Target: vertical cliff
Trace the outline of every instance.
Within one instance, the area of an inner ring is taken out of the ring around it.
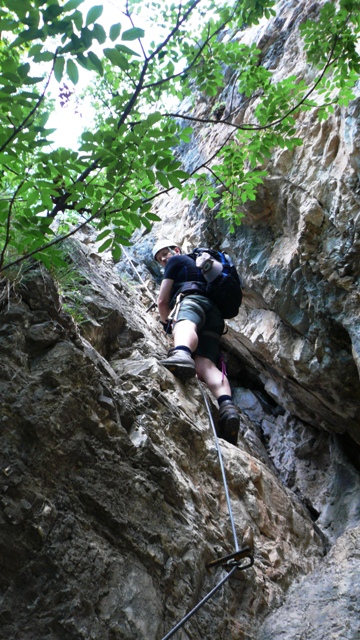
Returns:
[[[118,267],[99,259],[90,235],[84,243],[68,245],[71,276],[58,283],[37,264],[1,283],[1,424],[0,637],[16,640],[159,640],[227,574],[225,568],[205,568],[208,563],[235,550],[216,446],[198,383],[182,384],[157,363],[169,346],[155,313],[147,311],[150,302],[125,259]],[[186,246],[218,243],[234,257],[244,282],[244,301],[238,317],[230,321],[223,348],[236,403],[241,409],[241,434],[238,447],[220,441],[238,540],[254,549],[254,566],[236,574],[175,635],[180,639],[231,638],[235,640],[354,640],[359,637],[360,582],[357,569],[360,531],[360,413],[359,368],[358,98],[346,110],[339,107],[329,121],[320,123],[311,111],[297,122],[304,146],[274,152],[267,165],[269,173],[254,203],[246,207],[246,219],[233,235],[205,207],[168,196],[156,205],[162,220],[151,234],[137,236],[132,258],[143,276],[160,277],[149,255],[154,236],[169,233]],[[307,77],[297,28],[307,15],[318,10],[317,3],[290,1],[277,3],[277,16],[254,31],[237,35],[255,42],[278,77],[292,66],[295,73]],[[211,130],[199,124],[183,161],[189,166],[224,138],[225,125]],[[218,100],[226,106],[235,96],[236,70],[225,70],[230,82]],[[238,121],[251,119],[251,107],[238,95]],[[195,113],[205,115],[214,107],[200,96]],[[208,396],[215,421],[218,409]]]

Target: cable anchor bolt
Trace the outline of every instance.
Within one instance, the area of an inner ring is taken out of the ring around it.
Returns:
[[[230,570],[235,567],[241,571],[252,567],[254,563],[254,559],[252,550],[247,546],[237,551],[220,558],[214,560],[207,564],[205,568],[209,568],[219,566],[223,566],[226,570]],[[248,561],[244,565],[243,563],[244,559]]]

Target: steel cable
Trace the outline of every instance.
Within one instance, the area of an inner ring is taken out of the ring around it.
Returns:
[[[220,465],[226,498],[228,509],[229,516],[231,524],[233,536],[234,541],[235,551],[239,551],[239,547],[233,515],[231,505],[228,487],[224,465],[220,446],[217,434],[208,399],[203,389],[199,379],[197,378],[198,385],[202,395],[207,411],[210,424],[212,428]]]
[[[165,636],[161,640],[167,640],[173,636],[205,603],[220,589],[238,568],[236,565],[200,602]]]
[[[208,399],[198,378],[196,378],[201,392],[208,415],[209,421],[213,432],[221,470],[225,493],[234,541],[235,549],[236,552],[240,551],[236,531],[234,519],[231,506],[230,498],[226,476],[221,450],[217,434]],[[162,640],[168,640],[205,604],[231,577],[235,571],[239,570],[239,566],[235,565],[225,577],[199,602],[175,627],[162,638]]]

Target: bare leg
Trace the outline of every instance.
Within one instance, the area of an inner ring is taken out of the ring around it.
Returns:
[[[238,411],[231,399],[232,394],[228,380],[210,359],[200,356],[195,356],[195,361],[196,371],[199,379],[206,383],[206,384],[217,400],[222,396],[227,396],[230,398],[223,400],[219,406],[219,418],[217,432],[219,437],[223,438],[232,444],[236,445],[237,441],[240,421]]]
[[[174,346],[186,346],[190,348],[191,352],[194,352],[198,344],[198,338],[196,330],[196,324],[189,320],[182,320],[176,323],[173,331],[174,341]]]
[[[221,395],[227,395],[231,396],[231,389],[228,380],[210,359],[202,356],[195,356],[195,361],[196,371],[199,379],[205,383],[213,394],[217,400]]]
[[[174,348],[168,352],[168,357],[160,361],[166,368],[170,370],[173,374],[184,382],[196,375],[196,370],[194,361],[191,354],[196,349],[198,342],[198,338],[196,330],[196,324],[188,320],[181,320],[175,324],[173,331],[174,343]]]

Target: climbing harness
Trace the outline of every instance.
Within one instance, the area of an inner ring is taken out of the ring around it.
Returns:
[[[215,594],[237,571],[241,571],[250,568],[254,563],[254,559],[252,551],[248,545],[240,549],[237,537],[234,519],[232,511],[229,493],[223,460],[214,422],[212,416],[208,400],[198,378],[196,378],[201,392],[208,415],[209,421],[213,431],[217,451],[221,470],[225,493],[234,542],[235,551],[221,558],[215,559],[206,565],[207,568],[221,566],[227,570],[228,574],[170,631],[161,640],[169,640],[206,602],[212,598]]]
[[[183,298],[183,296],[181,293],[177,296],[175,304],[168,316],[168,321],[171,321],[172,324],[176,324],[178,316],[180,309],[181,302]]]
[[[187,306],[195,310],[201,317],[201,323],[204,324],[205,320],[205,312],[199,303],[194,300],[187,297],[187,295],[182,292],[177,295],[174,307],[169,314],[168,318],[174,326],[177,321],[181,305],[185,297]]]

